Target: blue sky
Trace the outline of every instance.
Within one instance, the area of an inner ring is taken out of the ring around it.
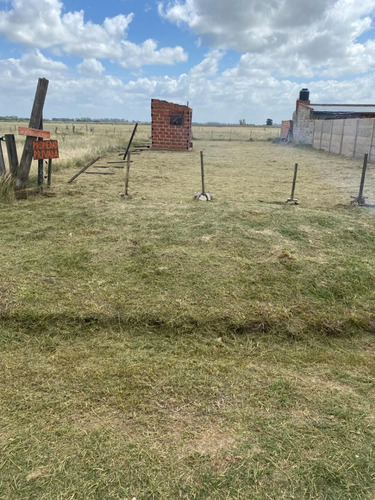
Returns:
[[[375,103],[375,0],[204,0],[107,0],[103,2],[87,2],[75,0],[0,0],[0,115],[29,116],[38,78],[43,77],[50,79],[44,114],[46,118],[59,117],[121,118],[150,121],[150,99],[157,98],[183,104],[188,101],[192,107],[194,121],[232,123],[245,119],[247,123],[264,124],[268,117],[276,122],[291,118],[299,91],[303,87],[309,87],[312,102]]]

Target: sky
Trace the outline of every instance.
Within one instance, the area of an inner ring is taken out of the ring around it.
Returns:
[[[0,0],[0,116],[30,116],[38,78],[43,77],[50,81],[44,110],[44,118],[119,118],[132,121],[150,121],[150,101],[153,97],[193,107],[193,122],[239,123],[243,118],[247,123],[262,125],[270,117],[275,124],[291,118],[301,88],[309,88],[311,103],[375,103],[375,0],[107,0],[103,1],[63,0]]]

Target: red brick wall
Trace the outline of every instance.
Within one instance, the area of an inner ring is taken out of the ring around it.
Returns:
[[[156,99],[151,99],[151,106],[152,130],[152,148],[161,149],[166,149],[187,150],[192,148],[192,109],[188,107]],[[182,124],[172,124],[171,122],[182,120]]]
[[[293,125],[293,121],[291,120],[283,120],[281,124],[280,139],[288,140],[289,139],[292,132]]]

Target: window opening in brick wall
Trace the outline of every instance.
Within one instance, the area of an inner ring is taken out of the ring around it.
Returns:
[[[181,126],[185,125],[184,124],[184,112],[180,112],[180,113],[175,112],[170,114],[170,125]]]

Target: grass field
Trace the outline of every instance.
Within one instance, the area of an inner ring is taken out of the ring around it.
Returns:
[[[56,161],[50,190],[23,200],[1,202],[0,361],[0,499],[120,500],[179,499],[375,499],[374,378],[375,221],[373,208],[350,206],[351,196],[357,196],[362,162],[274,142],[268,136],[237,137],[239,126],[231,131],[205,128],[194,130],[196,152],[146,152],[132,158],[130,181],[131,199],[123,199],[125,170],[109,168],[115,175],[82,175],[69,185],[67,181],[89,158],[101,153],[103,162],[119,158],[118,151],[124,150],[132,127],[100,126],[74,133],[70,124],[64,139],[58,137],[62,160]],[[207,190],[214,193],[214,202],[193,202],[194,191],[200,191],[200,150],[204,151]],[[300,164],[296,195],[300,205],[274,204],[289,198],[295,162]],[[375,171],[370,163],[364,193],[370,205],[375,203]],[[141,126],[136,141],[143,142],[149,138],[149,127]],[[36,185],[34,165],[30,185]]]

